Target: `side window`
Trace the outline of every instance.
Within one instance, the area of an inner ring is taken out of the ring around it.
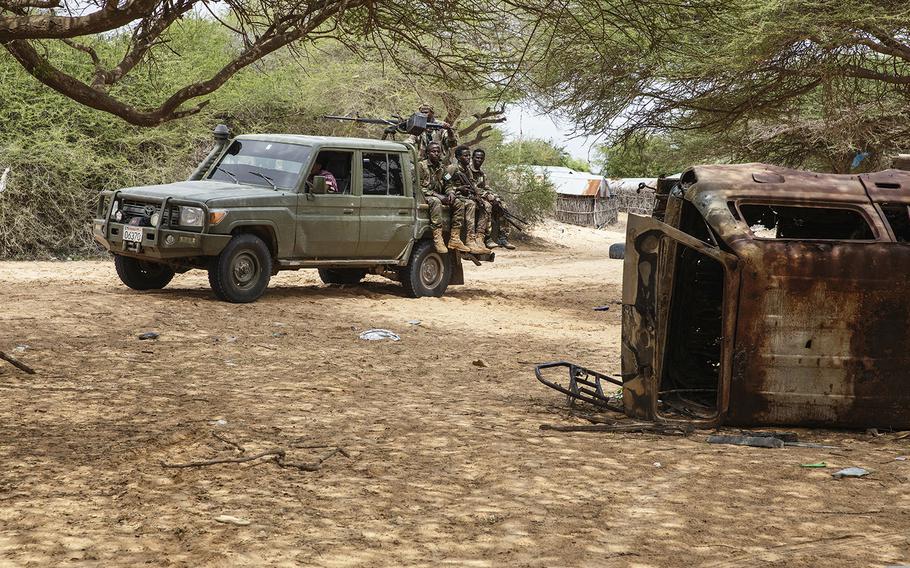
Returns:
[[[853,240],[875,240],[874,233],[863,215],[858,210],[833,208],[786,205],[748,204],[739,204],[739,210],[742,217],[749,226],[754,237],[760,239]]]
[[[882,204],[881,206],[887,220],[898,242],[910,243],[910,215],[908,215],[908,206],[903,204]]]
[[[319,152],[313,164],[308,179],[308,183],[315,176],[320,175],[326,178],[327,194],[350,194],[352,190],[352,176],[353,152],[347,151],[324,150]]]
[[[389,190],[389,195],[396,196],[404,196],[404,176],[401,161],[401,156],[396,154],[388,154]]]
[[[388,192],[388,162],[384,153],[363,153],[363,196],[374,195],[386,195]]]

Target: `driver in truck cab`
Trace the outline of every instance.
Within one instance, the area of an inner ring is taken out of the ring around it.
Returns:
[[[312,182],[312,179],[316,176],[324,177],[326,181],[326,191],[329,193],[339,193],[336,177],[331,172],[323,168],[323,164],[317,160],[314,164],[311,170],[308,181]]]

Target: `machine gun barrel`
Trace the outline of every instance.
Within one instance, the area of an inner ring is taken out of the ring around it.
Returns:
[[[391,120],[375,118],[369,118],[355,117],[331,115],[323,115],[323,119],[346,121],[371,124],[379,124],[387,126],[393,126],[397,127],[399,123]]]

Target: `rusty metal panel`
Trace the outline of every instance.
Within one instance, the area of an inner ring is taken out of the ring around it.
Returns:
[[[910,296],[906,275],[910,269],[910,246],[893,243],[813,243],[786,241],[757,243],[758,248],[744,262],[736,340],[728,422],[734,424],[770,424],[905,428],[910,426]]]

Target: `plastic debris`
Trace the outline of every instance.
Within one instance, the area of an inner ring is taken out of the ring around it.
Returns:
[[[833,478],[856,477],[862,477],[870,474],[871,472],[863,468],[857,467],[849,467],[838,471],[831,474]]]
[[[139,340],[155,340],[159,338],[159,333],[151,331],[152,332],[147,332],[143,333],[138,336]]]
[[[418,326],[422,324],[421,320],[408,320],[407,323],[414,326]]]
[[[252,524],[249,520],[229,515],[219,515],[221,516],[215,517],[215,521],[222,523],[235,525],[240,526],[246,526]]]
[[[895,458],[895,461],[907,461],[909,457],[905,456],[900,456]]]
[[[367,340],[371,341],[388,339],[394,341],[400,341],[400,336],[390,330],[382,329],[371,329],[363,332],[358,337],[363,340]]]
[[[827,466],[826,462],[823,461],[821,462],[801,464],[800,463],[800,467],[807,468],[826,468]]]
[[[609,306],[603,305],[605,306],[597,306],[592,309],[595,311],[608,311],[610,308],[610,306]]]
[[[653,465],[656,468],[662,468],[662,466],[661,462],[654,462]]]
[[[25,352],[28,348],[29,350],[30,346],[25,344],[21,345],[17,345],[14,349],[14,351],[19,352]]]

